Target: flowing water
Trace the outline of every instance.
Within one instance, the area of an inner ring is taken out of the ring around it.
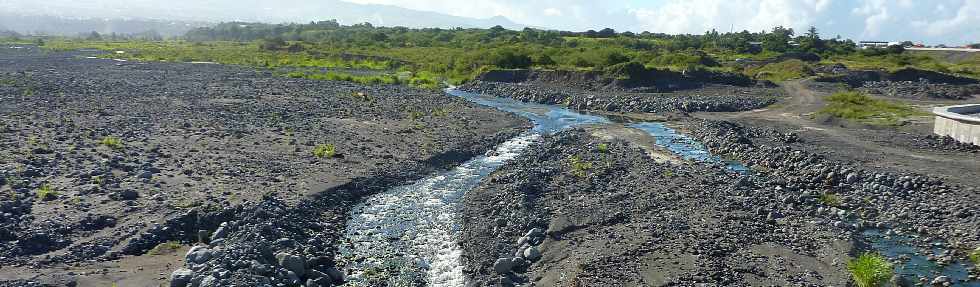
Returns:
[[[345,235],[346,243],[340,246],[337,262],[353,270],[347,285],[354,286],[373,286],[378,284],[392,286],[465,286],[466,279],[462,271],[461,251],[456,241],[461,228],[458,212],[462,197],[485,177],[508,161],[517,157],[529,146],[540,139],[542,135],[581,125],[610,123],[607,118],[579,113],[557,106],[526,103],[507,98],[490,97],[451,89],[447,93],[483,105],[524,116],[535,124],[531,131],[499,145],[494,152],[474,158],[451,170],[436,174],[408,185],[396,187],[365,199],[351,211]],[[745,173],[749,170],[739,162],[728,161],[709,153],[702,144],[660,123],[647,122],[628,125],[656,137],[656,144],[687,160],[722,165],[735,172]],[[963,278],[965,267],[941,267],[927,264],[922,256],[913,257],[895,268],[898,273],[912,275],[941,274],[956,278]],[[893,258],[914,253],[915,248],[899,238],[866,234],[873,246],[885,255]],[[955,286],[979,286],[972,284]]]

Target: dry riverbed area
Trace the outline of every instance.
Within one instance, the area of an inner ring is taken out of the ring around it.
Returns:
[[[185,266],[185,257],[201,262],[187,262],[189,276],[176,278],[221,287],[236,281],[246,286],[279,273],[277,255],[318,263],[309,270],[325,273],[331,269],[335,242],[343,230],[347,210],[361,197],[459,163],[484,152],[529,128],[526,120],[433,91],[395,86],[365,86],[351,83],[282,78],[247,68],[208,64],[128,62],[89,58],[89,54],[48,52],[30,48],[0,50],[0,240],[0,286],[53,285],[113,286],[153,286],[169,284],[174,270]],[[166,250],[210,242],[210,246],[195,248],[194,256],[171,257]],[[218,267],[194,263],[224,262]]]
[[[857,286],[853,259],[880,253],[890,286],[979,286],[978,271],[972,260],[980,260],[980,162],[976,148],[929,136],[929,116],[902,119],[899,126],[873,126],[819,115],[826,98],[846,87],[879,91],[875,98],[901,99],[918,110],[953,103],[977,102],[975,82],[916,72],[868,74],[838,69],[838,78],[787,81],[779,85],[734,74],[655,71],[654,80],[603,79],[599,75],[518,70],[490,72],[456,90],[434,91],[395,85],[371,85],[278,77],[265,70],[204,63],[138,62],[96,58],[85,52],[51,52],[27,47],[0,51],[0,286],[794,286]]]

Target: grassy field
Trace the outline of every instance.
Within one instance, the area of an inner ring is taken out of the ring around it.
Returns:
[[[757,79],[768,80],[776,83],[780,83],[789,80],[804,78],[813,75],[814,73],[811,65],[803,61],[796,59],[789,60],[753,67],[749,67],[742,72],[747,75]]]
[[[911,117],[928,115],[928,113],[919,110],[912,106],[896,102],[875,99],[858,92],[839,92],[826,98],[827,106],[818,112],[823,114],[838,118],[874,125],[891,126],[900,125],[902,120]]]
[[[939,72],[980,79],[980,53],[957,53],[963,55],[953,56],[942,53],[934,53],[921,51],[907,51],[901,54],[893,54],[869,56],[858,53],[847,55],[834,56],[822,61],[822,64],[829,64],[840,63],[852,69],[879,69],[893,71],[908,67]],[[956,57],[956,60],[951,59],[950,57]]]

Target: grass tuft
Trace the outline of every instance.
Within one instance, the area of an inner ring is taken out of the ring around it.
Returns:
[[[597,145],[597,151],[601,153],[608,153],[609,151],[609,145],[605,143],[602,143]]]
[[[333,158],[336,154],[336,147],[332,144],[318,144],[312,152],[315,157],[320,158]]]
[[[968,255],[969,258],[971,262],[972,262],[976,265],[980,265],[980,247],[979,247],[976,249]]]
[[[851,272],[853,279],[858,287],[872,287],[883,286],[885,282],[891,278],[893,274],[892,264],[882,255],[875,253],[868,252],[860,255],[859,257],[848,262],[847,269]]]
[[[44,184],[46,185],[43,185],[36,191],[38,200],[44,201],[48,201],[56,199],[59,194],[59,193],[52,188],[49,184]]]
[[[101,145],[114,149],[121,149],[123,148],[123,144],[122,140],[116,137],[110,136],[105,136],[100,142]]]
[[[843,119],[851,120],[876,125],[898,125],[902,119],[910,117],[927,115],[927,113],[918,110],[914,107],[900,103],[874,99],[864,94],[856,92],[841,92],[832,95],[826,99],[829,104],[818,113],[824,114]]]
[[[572,174],[578,177],[586,177],[589,170],[591,170],[593,166],[592,163],[583,161],[579,156],[573,156],[570,160],[570,164],[572,168]]]

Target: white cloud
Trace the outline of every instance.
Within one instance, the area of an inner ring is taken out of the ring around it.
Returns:
[[[937,19],[933,21],[916,21],[913,26],[920,30],[921,32],[931,36],[940,36],[954,34],[967,40],[971,38],[975,41],[980,41],[977,37],[980,36],[980,5],[980,0],[967,0],[956,12],[954,16]],[[935,9],[939,11],[945,10],[945,6],[941,5]]]
[[[733,28],[738,31],[743,30],[757,31],[768,30],[776,26],[782,26],[798,29],[804,29],[815,22],[815,17],[818,13],[827,9],[832,2],[828,0],[805,0],[801,1],[779,0],[692,0],[688,1],[670,1],[657,7],[633,9],[631,12],[647,30],[668,33],[699,33],[712,29],[727,31]]]
[[[544,15],[549,16],[561,16],[563,15],[562,11],[556,8],[547,8],[543,10]]]

